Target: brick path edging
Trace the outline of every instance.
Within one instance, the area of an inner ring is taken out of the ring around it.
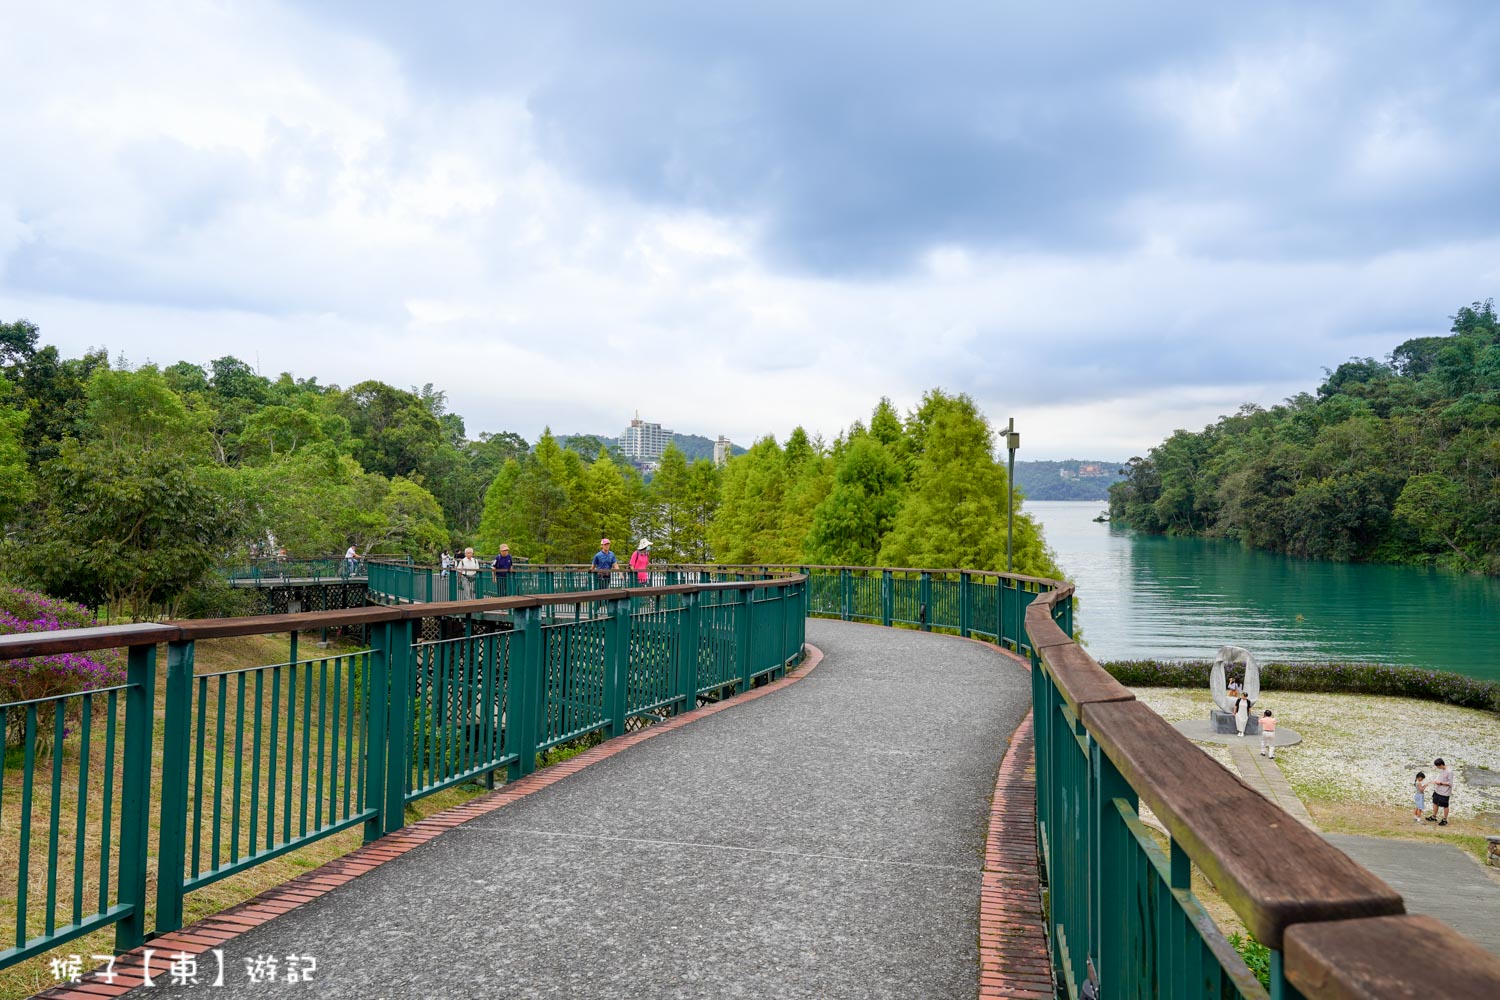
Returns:
[[[1042,904],[1035,827],[1034,728],[1029,711],[1014,733],[999,770],[991,808],[981,887],[979,944],[980,974],[979,1000],[994,998],[1028,998],[1032,1000],[1052,1000],[1056,995]]]
[[[106,982],[99,969],[89,973],[78,983],[64,983],[35,994],[31,1000],[100,1000],[123,995],[146,984],[148,960],[152,978],[167,981],[172,958],[179,953],[196,957],[220,947],[252,929],[348,883],[453,828],[490,813],[644,741],[732,707],[752,701],[795,683],[810,674],[824,658],[821,650],[806,642],[804,662],[781,678],[734,697],[686,712],[641,730],[612,738],[563,762],[535,772],[483,796],[432,815],[254,897],[182,929],[161,936],[115,958],[112,983]]]

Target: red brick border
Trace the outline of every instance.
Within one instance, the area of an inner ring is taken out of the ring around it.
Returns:
[[[1042,907],[1035,830],[1034,736],[1032,716],[1028,713],[1014,733],[999,770],[991,810],[981,888],[979,948],[980,952],[979,998],[1028,998],[1050,1000],[1056,996]]]
[[[678,715],[644,729],[613,738],[566,761],[532,773],[489,794],[430,816],[246,901],[118,956],[113,967],[113,983],[106,983],[99,969],[87,974],[81,982],[63,984],[35,994],[32,1000],[99,1000],[123,995],[145,984],[148,970],[153,978],[166,979],[174,954],[198,956],[226,944],[244,933],[361,876],[453,828],[490,813],[640,743],[722,711],[773,693],[807,676],[824,659],[821,649],[805,643],[806,657],[798,667],[781,678],[737,696]],[[212,967],[202,970],[211,976]]]

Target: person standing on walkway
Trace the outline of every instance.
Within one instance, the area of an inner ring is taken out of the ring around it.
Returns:
[[[444,550],[440,557],[441,577],[446,579],[454,563],[454,559],[449,551]]]
[[[459,575],[459,600],[472,600],[474,596],[474,585],[479,563],[475,557],[473,547],[464,549],[464,556],[458,561],[457,568]]]
[[[355,544],[351,544],[346,551],[345,556],[345,575],[349,577],[356,575],[358,564],[358,556]]]
[[[1261,739],[1261,755],[1273,760],[1275,755],[1275,735],[1276,721],[1271,710],[1266,708],[1260,723],[1262,732]]]
[[[592,561],[592,571],[595,575],[595,589],[608,589],[610,582],[611,574],[615,567],[618,558],[611,550],[611,541],[607,538],[602,538],[600,544],[600,551],[595,554]]]
[[[638,584],[645,586],[649,581],[649,566],[650,562],[649,553],[651,542],[643,538],[638,544],[637,548],[632,554],[629,561],[630,568],[636,572]]]
[[[1442,758],[1436,758],[1433,765],[1440,768],[1432,781],[1432,794],[1433,814],[1427,817],[1428,821],[1437,821],[1439,826],[1448,825],[1450,799],[1453,782],[1453,773]]]
[[[502,544],[499,548],[499,552],[492,564],[492,568],[497,596],[507,596],[508,590],[508,582],[513,563],[508,544]]]
[[[1414,822],[1420,824],[1423,820],[1423,814],[1425,810],[1425,793],[1428,785],[1424,771],[1417,771],[1414,781]]]

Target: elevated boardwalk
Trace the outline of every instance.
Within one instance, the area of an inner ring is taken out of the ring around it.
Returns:
[[[308,954],[318,958],[317,991],[322,997],[656,997],[973,998],[980,980],[979,917],[990,800],[1008,740],[1029,707],[1028,671],[1014,659],[973,641],[813,620],[808,637],[826,656],[808,677],[758,700],[723,702],[723,711],[609,755],[561,780],[441,834],[351,882],[221,945],[233,967],[217,997],[264,996],[266,985],[250,986],[241,967],[244,956]],[[195,996],[163,982],[141,996]],[[521,782],[548,780],[551,769]]]

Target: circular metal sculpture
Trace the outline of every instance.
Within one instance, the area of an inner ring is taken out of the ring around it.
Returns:
[[[1244,665],[1245,677],[1242,689],[1245,696],[1252,704],[1258,699],[1260,686],[1258,664],[1252,655],[1241,647],[1226,645],[1219,648],[1212,670],[1210,684],[1213,700],[1220,710],[1231,715],[1235,709],[1228,696],[1227,669],[1230,665]]]

